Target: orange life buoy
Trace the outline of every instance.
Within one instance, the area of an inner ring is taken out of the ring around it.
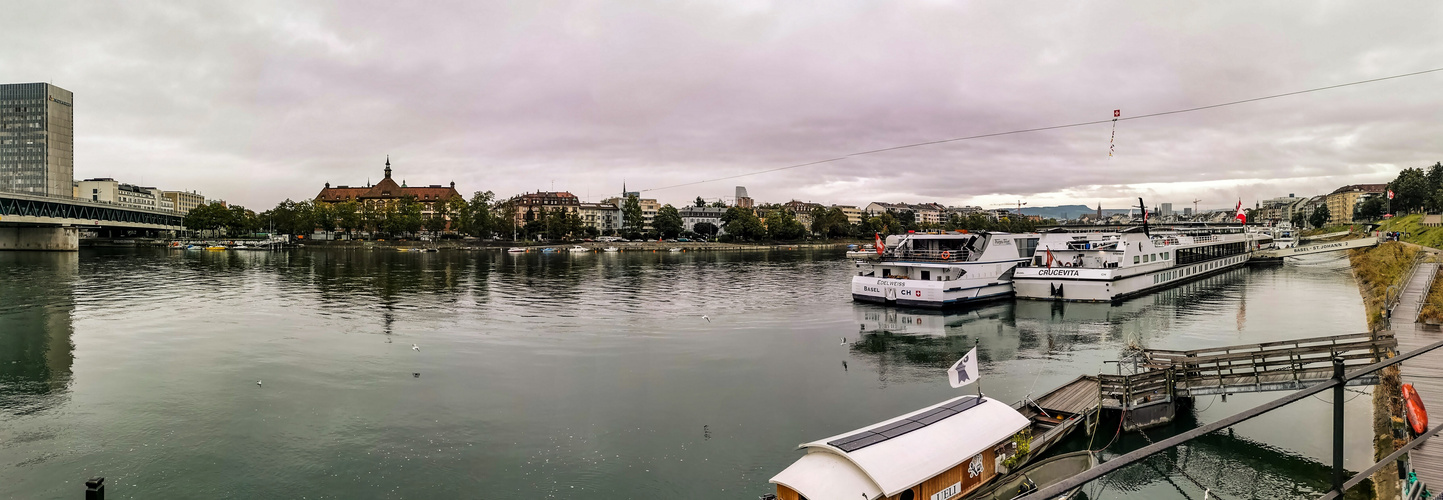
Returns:
[[[950,252],[944,250],[941,254],[941,258],[944,260],[949,260],[950,258]]]

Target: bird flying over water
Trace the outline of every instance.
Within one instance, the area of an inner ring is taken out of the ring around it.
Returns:
[[[839,345],[846,345],[846,341],[845,337],[842,337],[841,340],[841,344]]]
[[[258,380],[257,383],[258,386],[262,386],[262,381]]]
[[[710,319],[707,315],[703,315],[702,318],[706,320],[708,323],[712,321]]]
[[[413,343],[412,348],[414,350],[419,352],[420,349],[419,349],[418,345]]]

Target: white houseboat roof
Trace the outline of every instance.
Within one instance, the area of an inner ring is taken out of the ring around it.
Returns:
[[[800,445],[808,453],[771,479],[772,483],[783,485],[809,498],[856,498],[860,493],[871,499],[879,495],[892,496],[934,477],[1007,440],[1030,425],[1028,419],[1006,403],[991,398],[979,399],[975,396],[960,396],[895,418],[853,431]]]

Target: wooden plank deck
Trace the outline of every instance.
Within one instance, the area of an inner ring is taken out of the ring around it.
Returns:
[[[1415,322],[1419,311],[1419,301],[1428,291],[1423,289],[1438,271],[1439,265],[1435,263],[1423,263],[1404,289],[1400,301],[1390,315],[1391,327],[1398,341],[1398,352],[1408,352],[1443,339],[1443,332]],[[1431,407],[1436,414],[1443,415],[1443,370],[1443,350],[1437,350],[1417,357],[1402,363],[1402,378],[1404,383],[1412,383],[1427,407]],[[1420,478],[1433,489],[1443,486],[1443,441],[1432,439],[1409,452],[1412,466]]]
[[[1049,412],[1061,412],[1074,415],[1087,413],[1097,408],[1098,404],[1099,384],[1097,377],[1083,376],[1046,394],[1034,402]]]

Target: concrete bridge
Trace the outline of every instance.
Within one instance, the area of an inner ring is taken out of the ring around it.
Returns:
[[[169,211],[147,210],[80,199],[0,191],[0,250],[76,251],[79,247],[79,229],[90,229],[105,233],[139,233],[150,237],[168,231],[182,230],[183,214]]]

